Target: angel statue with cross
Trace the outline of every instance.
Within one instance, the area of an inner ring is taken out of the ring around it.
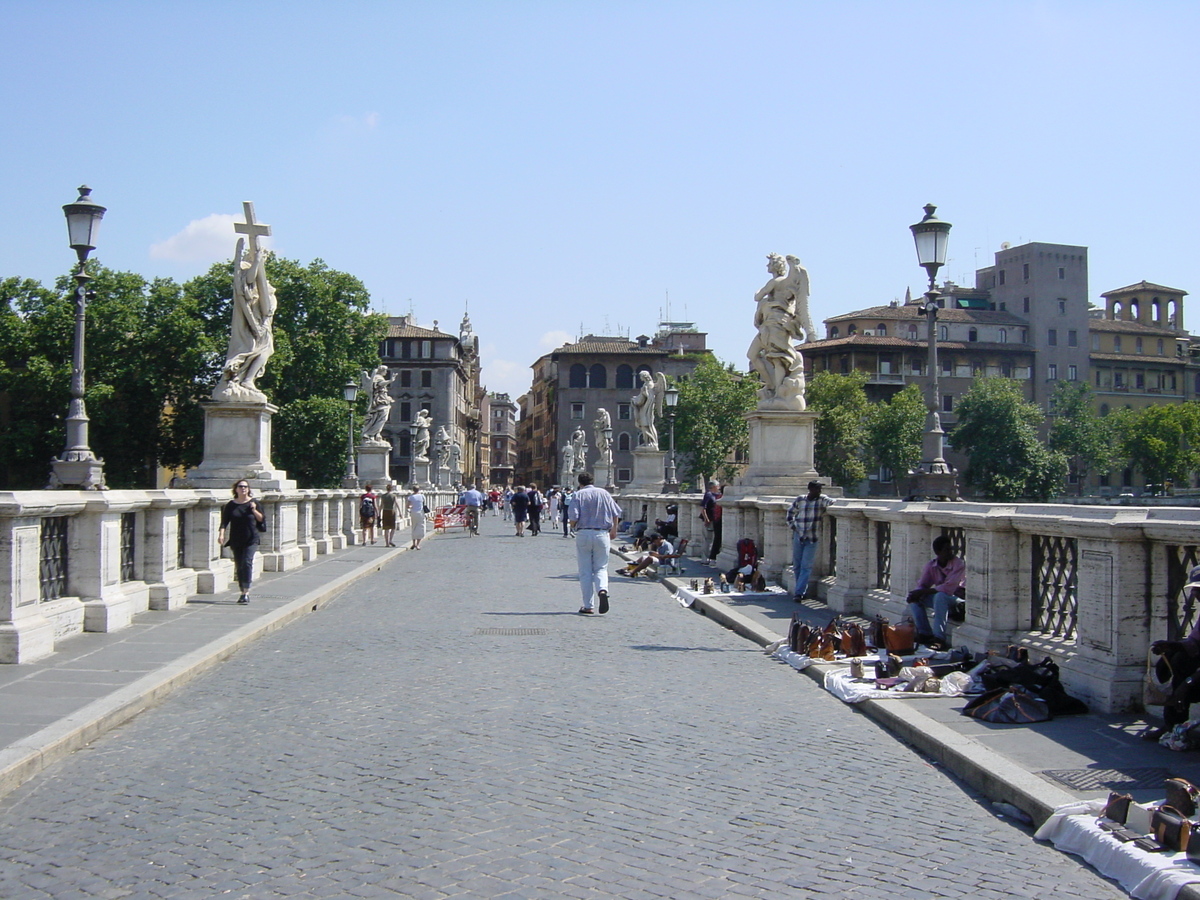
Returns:
[[[394,400],[390,393],[389,389],[397,376],[388,377],[388,366],[380,364],[373,373],[362,370],[360,377],[360,387],[369,394],[370,400],[366,416],[361,431],[364,443],[382,446],[390,446],[389,442],[381,436],[381,432],[387,423]]]
[[[255,222],[253,203],[243,202],[246,223],[234,223],[235,232],[247,236],[238,239],[234,258],[232,319],[229,343],[222,375],[212,394],[214,400],[266,401],[266,397],[255,385],[255,380],[261,373],[274,350],[273,321],[277,306],[275,291],[267,279],[264,266],[266,253],[259,243],[259,237],[271,235],[270,226]]]

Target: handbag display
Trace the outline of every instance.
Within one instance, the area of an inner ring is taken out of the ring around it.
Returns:
[[[856,623],[849,623],[842,632],[840,643],[842,654],[848,657],[860,657],[868,655],[868,651],[864,629]]]
[[[1184,817],[1191,818],[1197,812],[1197,799],[1200,795],[1200,789],[1186,779],[1178,777],[1172,777],[1165,780],[1165,799],[1163,805],[1178,810]]]
[[[903,655],[915,649],[916,643],[916,627],[914,622],[911,618],[907,618],[893,626],[885,624],[883,631],[884,645],[889,652]]]
[[[991,689],[970,702],[960,711],[964,715],[995,724],[1025,724],[1050,720],[1051,716],[1048,704],[1017,687]]]
[[[1152,833],[1154,839],[1168,850],[1175,851],[1186,851],[1189,844],[1191,823],[1183,813],[1173,807],[1165,805],[1156,809],[1151,819]]]
[[[836,657],[836,650],[838,643],[837,637],[827,632],[820,632],[812,636],[806,650],[806,654],[812,659],[819,659],[825,661],[833,661]]]
[[[1106,805],[1101,813],[1101,817],[1123,825],[1127,823],[1129,806],[1133,799],[1131,795],[1126,793],[1111,792]]]
[[[795,613],[789,626],[788,643],[789,650],[796,653],[801,653],[806,650],[811,636],[811,630],[808,625],[801,620],[799,613]]]

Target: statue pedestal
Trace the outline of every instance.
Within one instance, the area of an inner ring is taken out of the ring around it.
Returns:
[[[610,491],[616,490],[612,477],[612,466],[598,463],[593,469],[594,484],[599,487],[602,487]]]
[[[385,488],[390,479],[390,462],[391,446],[386,444],[380,445],[363,443],[357,447],[357,469],[359,482],[364,485],[369,483],[381,489]]]
[[[412,481],[424,488],[433,487],[430,478],[430,461],[427,459],[418,459],[413,459],[412,466]]]
[[[437,479],[435,483],[437,487],[446,487],[450,486],[450,470],[448,466],[439,466],[437,470]]]
[[[664,489],[666,451],[638,448],[633,451],[634,464],[632,481],[622,489],[625,491],[661,493]]]
[[[735,484],[730,486],[724,494],[731,497],[777,495],[794,497],[806,492],[808,482],[820,479],[814,465],[814,439],[815,423],[820,414],[814,411],[774,410],[757,409],[745,415],[750,428],[749,455],[750,463]]]
[[[262,401],[201,401],[205,412],[204,455],[201,464],[187,473],[186,478],[192,487],[227,490],[234,481],[245,478],[257,490],[296,490],[296,481],[287,478],[286,472],[275,469],[270,460],[271,442],[271,418],[277,407]]]

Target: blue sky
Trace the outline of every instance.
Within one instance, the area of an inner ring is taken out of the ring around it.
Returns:
[[[651,333],[665,314],[697,323],[718,355],[743,367],[752,335],[753,293],[764,283],[766,253],[796,254],[810,273],[814,319],[891,301],[924,286],[908,230],[928,201],[953,225],[946,276],[967,284],[1003,242],[1045,241],[1089,246],[1091,295],[1145,279],[1200,293],[1196,217],[1198,4],[1191,2],[835,2],[455,2],[124,2],[0,1],[6,41],[0,64],[5,214],[0,221],[0,273],[50,282],[72,265],[61,208],[85,181],[108,209],[95,255],[110,267],[185,280],[233,254],[232,219],[247,199],[274,229],[275,250],[305,263],[316,257],[365,281],[377,309],[455,332],[467,306],[484,352],[484,380],[492,390],[521,394],[537,356],[580,333]]]

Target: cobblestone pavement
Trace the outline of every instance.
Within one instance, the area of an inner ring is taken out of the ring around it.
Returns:
[[[486,515],[480,536],[442,535],[360,583],[329,607],[263,639],[138,718],[14,792],[0,806],[0,898],[524,898],[903,898],[1125,897],[1113,884],[995,815],[977,797],[863,717],[745,641],[672,601],[658,584],[613,579],[613,611],[606,617],[580,617],[573,542],[553,533],[516,539],[510,523]]]

